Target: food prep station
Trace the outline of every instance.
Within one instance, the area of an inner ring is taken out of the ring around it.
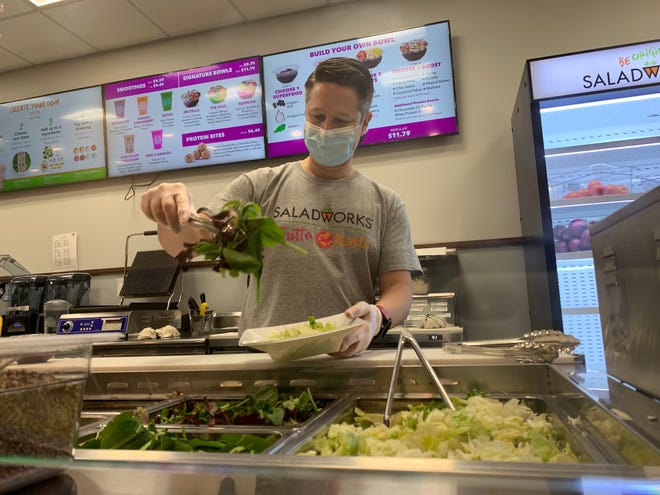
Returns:
[[[650,417],[657,403],[618,403],[605,375],[588,373],[573,357],[563,356],[553,364],[522,364],[510,358],[470,354],[450,354],[437,347],[424,350],[449,395],[463,396],[474,388],[489,393],[492,398],[518,398],[529,402],[536,411],[550,414],[580,459],[580,464],[541,464],[471,461],[419,458],[323,457],[302,455],[312,438],[346,415],[355,405],[383,413],[392,372],[395,350],[371,350],[356,358],[340,360],[325,356],[275,364],[266,354],[254,353],[176,356],[98,357],[91,360],[91,374],[86,383],[79,435],[81,439],[93,435],[117,413],[140,406],[154,411],[182,397],[206,397],[212,399],[239,399],[269,383],[294,394],[308,388],[325,405],[318,415],[300,425],[273,427],[224,426],[202,428],[216,433],[231,432],[275,434],[278,440],[260,454],[233,454],[75,449],[71,462],[39,460],[41,467],[52,465],[64,469],[64,476],[74,480],[79,493],[178,493],[174,487],[189,487],[194,483],[196,493],[357,493],[379,493],[385,486],[394,493],[450,490],[455,493],[656,493],[660,477],[660,458],[658,454],[658,425]],[[413,351],[405,348],[396,389],[395,408],[439,397]],[[647,413],[643,419],[630,417],[631,407],[638,413]],[[620,491],[601,492],[600,486],[619,487]],[[638,492],[624,492],[625,487],[638,486]]]
[[[307,390],[324,405],[316,415],[297,425],[186,427],[187,434],[249,433],[273,437],[274,441],[257,454],[74,448],[68,456],[2,456],[3,463],[29,467],[25,474],[33,484],[56,473],[68,491],[48,489],[40,493],[76,493],[110,495],[129,493],[269,494],[290,493],[380,494],[384,489],[391,493],[442,493],[657,494],[660,489],[660,442],[657,340],[653,278],[657,271],[637,272],[641,258],[650,266],[657,264],[658,228],[650,236],[648,227],[657,217],[658,202],[645,201],[622,208],[616,222],[602,222],[593,236],[598,282],[603,283],[601,311],[608,330],[603,334],[609,373],[587,368],[580,355],[562,353],[544,362],[529,362],[526,352],[481,353],[473,341],[461,343],[451,327],[433,329],[392,328],[390,338],[414,333],[425,349],[373,348],[355,358],[337,359],[325,354],[277,363],[268,354],[248,351],[239,346],[235,328],[179,339],[142,342],[129,340],[96,342],[88,348],[90,369],[81,392],[79,420],[72,430],[80,441],[92,438],[117,414],[140,407],[153,414],[181,399],[201,397],[211,400],[240,400],[269,384],[281,392],[295,395]],[[477,390],[499,400],[519,399],[537,413],[548,415],[561,439],[577,457],[578,464],[488,461],[409,457],[327,456],[307,455],[315,438],[326,433],[333,424],[351,419],[354,408],[385,416],[391,383],[395,383],[394,409],[441,398],[438,388],[459,399]],[[49,408],[35,406],[29,415],[4,414],[5,427],[40,418],[49,419]],[[31,349],[27,363],[50,364],[53,348]],[[623,303],[646,298],[648,303],[628,313]],[[425,366],[429,363],[442,385],[437,387]],[[182,426],[160,425],[154,428],[184,432]],[[51,336],[51,342],[64,342],[77,336]],[[3,408],[13,393],[1,391]],[[0,494],[7,491],[0,472]],[[628,242],[632,235],[640,235],[640,243]],[[631,229],[629,236],[621,236],[621,229]]]

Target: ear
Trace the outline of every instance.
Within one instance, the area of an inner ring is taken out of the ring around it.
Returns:
[[[365,116],[361,123],[363,128],[361,134],[363,137],[366,133],[368,129],[368,125],[372,117],[372,112],[368,112]]]

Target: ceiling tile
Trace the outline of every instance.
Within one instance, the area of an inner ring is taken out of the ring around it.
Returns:
[[[188,1],[183,9],[181,0],[132,0],[133,4],[153,20],[155,24],[171,36],[177,36],[204,31],[239,23],[245,20],[228,0],[200,0]]]
[[[261,19],[289,13],[302,11],[328,4],[326,0],[279,0],[275,1],[253,0],[241,0],[237,3],[237,7],[244,16],[249,20]]]
[[[44,14],[63,26],[94,47],[100,50],[106,50],[135,45],[164,38],[165,34],[157,27],[141,12],[125,0],[84,0],[79,2],[57,6],[44,10]]]
[[[14,70],[25,67],[29,65],[29,63],[6,50],[0,47],[0,72]]]
[[[76,57],[91,53],[96,51],[86,43],[77,38],[69,32],[39,12],[35,12],[0,21],[0,31],[3,35],[0,39],[0,46],[33,63],[42,63]]]
[[[335,3],[359,1],[352,0],[67,0],[61,4],[52,5],[37,9],[26,0],[0,0],[5,5],[5,12],[0,17],[0,73],[30,65],[57,61],[102,51],[131,46],[167,37],[181,36],[265,18],[303,11]]]

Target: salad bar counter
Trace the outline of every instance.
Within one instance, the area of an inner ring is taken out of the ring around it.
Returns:
[[[618,404],[612,404],[606,378],[588,374],[581,364],[522,364],[501,357],[450,354],[440,349],[427,349],[426,355],[456,409],[447,408],[412,350],[404,348],[389,421],[384,420],[394,361],[394,350],[374,350],[356,358],[339,360],[324,356],[276,364],[265,354],[231,354],[176,356],[111,357],[93,359],[83,395],[78,434],[70,458],[2,459],[32,466],[35,473],[61,472],[80,493],[106,495],[129,493],[193,493],[210,495],[240,493],[381,493],[386,486],[390,493],[657,493],[660,476],[659,439],[632,419]]]
[[[660,481],[658,441],[646,435],[622,413],[609,407],[607,390],[586,389],[584,369],[578,365],[521,364],[488,358],[469,365],[455,359],[434,368],[456,407],[456,412],[445,408],[420,364],[407,352],[400,369],[392,417],[388,427],[382,420],[392,372],[392,351],[374,351],[386,359],[374,360],[317,358],[277,365],[260,356],[244,356],[245,365],[193,366],[144,366],[129,370],[97,369],[86,384],[79,440],[69,472],[77,480],[112,474],[125,468],[136,474],[134,482],[153,469],[183,479],[192,471],[209,476],[210,489],[196,493],[344,493],[376,493],[392,476],[404,491],[434,489],[450,482],[457,486],[516,488],[521,493],[566,493],[591,493],[585,486],[607,478],[611,486],[639,483],[641,492]],[[99,494],[123,493],[116,488],[105,487]]]

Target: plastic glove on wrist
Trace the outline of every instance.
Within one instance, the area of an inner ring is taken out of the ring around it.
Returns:
[[[330,355],[337,357],[350,357],[362,353],[369,345],[373,337],[378,334],[382,323],[382,315],[380,311],[376,306],[365,301],[360,301],[346,310],[345,315],[349,318],[360,318],[366,321],[344,337],[339,351]]]

